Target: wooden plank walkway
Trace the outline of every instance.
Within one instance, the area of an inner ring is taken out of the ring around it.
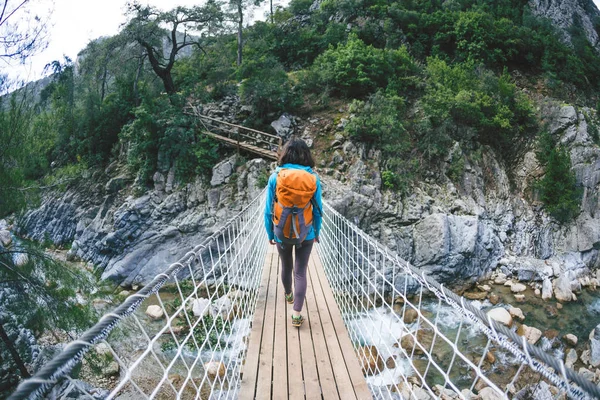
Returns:
[[[277,152],[268,150],[242,141],[237,141],[228,137],[210,132],[211,131],[202,130],[202,133],[226,144],[233,147],[239,147],[239,148],[259,155],[273,160],[277,160],[278,158]]]
[[[308,273],[308,286],[303,313],[305,321],[300,329],[292,327],[290,323],[292,307],[285,302],[283,288],[280,282],[280,266],[279,259],[275,246],[270,246],[265,261],[256,311],[254,316],[247,355],[243,369],[240,399],[324,399],[373,399],[369,390],[331,289],[328,283],[315,246],[311,255]]]

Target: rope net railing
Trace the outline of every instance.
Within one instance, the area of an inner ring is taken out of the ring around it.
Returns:
[[[261,275],[268,244],[263,226],[264,192],[224,226],[137,292],[129,297],[113,311],[106,314],[77,340],[70,343],[32,378],[22,382],[9,399],[49,398],[134,399],[236,399],[240,381],[240,370],[246,351],[247,338],[256,303]]]
[[[323,222],[318,249],[326,274],[374,398],[379,399],[479,398],[488,399],[513,398],[600,398],[599,388],[565,366],[562,360],[529,343],[512,329],[498,323],[481,310],[481,302],[465,300],[410,265],[396,254],[380,244],[325,203]]]

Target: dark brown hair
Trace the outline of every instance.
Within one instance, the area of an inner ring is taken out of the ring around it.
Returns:
[[[305,141],[299,138],[292,136],[284,146],[279,156],[278,165],[281,166],[288,163],[301,165],[313,168],[315,163],[310,150]]]

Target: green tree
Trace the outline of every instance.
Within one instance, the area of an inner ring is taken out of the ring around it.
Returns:
[[[154,72],[161,80],[167,94],[172,97],[177,91],[171,72],[178,56],[182,49],[192,46],[202,49],[200,38],[218,33],[223,17],[220,3],[215,0],[210,0],[204,5],[190,8],[184,7],[177,7],[167,12],[161,12],[154,7],[148,6],[135,2],[128,4],[128,12],[130,19],[122,32],[126,37],[140,45],[144,50]],[[163,44],[165,39],[169,46],[168,54],[163,53]],[[196,37],[191,36],[188,31],[193,32]],[[181,34],[180,30],[185,30]]]
[[[471,62],[462,63],[451,65],[437,58],[429,58],[426,69],[428,81],[422,101],[425,117],[431,120],[431,126],[442,126],[449,118],[460,127],[469,127],[474,129],[458,129],[453,134],[453,139],[467,142],[474,139],[483,144],[490,145],[507,158],[514,157],[536,129],[532,105],[528,98],[518,90],[507,71],[499,76]],[[469,136],[473,131],[474,137]]]
[[[209,172],[219,158],[218,147],[215,142],[204,137],[197,137],[194,118],[183,113],[182,108],[172,105],[167,95],[156,98],[147,98],[134,110],[135,118],[121,130],[121,139],[129,144],[128,159],[129,165],[138,172],[142,182],[149,182],[155,171],[167,172],[174,165],[179,179],[187,179],[197,173],[205,174]]]
[[[575,175],[571,169],[571,160],[568,152],[564,148],[556,146],[553,139],[548,132],[543,132],[538,139],[538,149],[536,155],[541,165],[545,167],[545,175],[537,182],[536,186],[540,192],[540,197],[546,208],[548,213],[561,223],[568,222],[578,215],[580,208],[580,203],[581,191],[578,187]]]
[[[32,114],[31,109],[27,104],[28,98],[23,92],[20,97],[17,93],[13,93],[8,99],[0,98],[0,217],[4,216],[20,209],[25,206],[25,193],[19,189],[25,180],[22,167],[22,161],[26,156],[26,150],[23,145],[23,139],[26,135],[29,128],[29,123]],[[8,105],[3,104],[4,100],[8,100]]]
[[[0,375],[2,383],[9,386],[3,389],[4,393],[11,391],[21,378],[26,378],[35,371],[36,366],[40,366],[42,356],[37,345],[37,339],[46,332],[60,330],[68,334],[88,327],[96,320],[92,306],[78,303],[76,299],[76,290],[90,294],[95,283],[94,279],[52,259],[39,248],[32,244],[20,243],[9,248],[0,247]]]
[[[285,111],[290,111],[301,104],[301,98],[293,91],[291,83],[282,65],[273,56],[264,56],[257,59],[247,60],[240,70],[240,75],[243,80],[240,89],[240,93],[241,97],[244,102],[253,106],[256,117],[261,121],[268,117],[274,117],[274,115]]]
[[[347,42],[336,47],[331,47],[316,59],[312,69],[320,84],[329,85],[346,96],[361,97],[373,92],[378,88],[385,88],[392,79],[398,80],[404,78],[406,82],[410,82],[407,78],[417,73],[417,68],[405,47],[395,50],[382,50],[366,44],[355,35],[350,35]]]

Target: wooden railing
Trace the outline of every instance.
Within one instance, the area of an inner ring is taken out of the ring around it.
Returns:
[[[199,122],[199,128],[202,133],[230,146],[236,147],[238,151],[243,150],[274,160],[278,160],[278,155],[282,145],[282,138],[278,136],[221,120],[202,114],[197,106],[187,105],[185,113],[197,117]]]

